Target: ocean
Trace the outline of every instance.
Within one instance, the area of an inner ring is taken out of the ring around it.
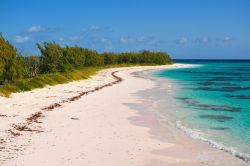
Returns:
[[[168,87],[160,89],[161,93],[160,97],[167,99],[160,102],[161,112],[162,116],[170,116],[168,115],[175,116],[176,126],[194,138],[202,140],[207,142],[211,145],[232,154],[233,155],[250,163],[250,60],[177,60],[176,63],[195,64],[198,66],[191,68],[168,69],[153,72],[153,77],[160,80],[163,85],[164,82],[168,83]],[[172,108],[170,113],[168,108]]]

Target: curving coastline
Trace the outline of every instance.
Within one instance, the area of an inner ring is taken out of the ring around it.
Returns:
[[[23,130],[19,136],[14,137],[4,140],[12,141],[10,145],[5,141],[5,150],[0,151],[1,157],[1,165],[13,165],[17,164],[24,165],[99,165],[146,165],[161,165],[165,164],[174,166],[179,165],[219,165],[230,160],[231,164],[244,164],[239,161],[208,147],[181,135],[170,127],[166,128],[159,123],[156,112],[144,111],[153,106],[150,101],[135,94],[138,92],[153,88],[155,84],[153,80],[136,77],[131,74],[134,72],[139,72],[151,69],[156,69],[180,67],[186,67],[190,65],[175,64],[170,66],[130,67],[131,68],[110,69],[102,71],[91,79],[57,87],[49,87],[31,92],[16,94],[11,98],[5,100],[5,104],[11,104],[14,108],[19,108],[19,110],[12,110],[2,112],[7,116],[2,118],[3,122],[5,117],[6,118],[16,124],[20,124],[24,120],[30,123],[28,128],[21,126],[15,128]],[[69,94],[69,91],[64,91],[68,88],[76,91]],[[58,97],[51,97],[50,93],[59,94]],[[4,151],[11,148],[13,151]],[[222,161],[220,159],[221,155],[224,157]],[[14,107],[11,101],[16,103]],[[43,132],[35,132],[40,129]],[[146,108],[141,111],[140,107]],[[65,93],[54,93],[60,91]],[[18,97],[19,104],[15,98]],[[20,115],[12,117],[18,113]],[[118,84],[115,86],[110,86],[114,84]],[[22,96],[22,102],[19,101]],[[81,85],[79,89],[76,88]],[[42,98],[35,98],[38,96]]]
[[[31,141],[34,134],[38,134],[46,131],[46,129],[40,126],[43,122],[43,119],[47,116],[46,113],[47,112],[57,108],[62,108],[65,104],[69,104],[77,100],[86,95],[121,82],[123,79],[115,74],[120,71],[133,69],[140,68],[168,68],[169,66],[146,66],[142,67],[134,67],[116,68],[103,70],[99,72],[88,80],[84,80],[72,82],[67,84],[63,84],[54,86],[48,86],[44,88],[34,90],[20,93],[15,93],[9,98],[1,96],[0,97],[1,112],[0,117],[2,121],[0,128],[1,133],[0,136],[0,141],[1,145],[0,150],[0,161],[3,165],[5,162],[18,156],[18,153],[26,149],[25,146],[29,146]]]

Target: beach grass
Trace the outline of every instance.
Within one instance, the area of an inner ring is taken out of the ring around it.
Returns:
[[[22,79],[16,80],[11,83],[5,85],[1,85],[0,88],[0,95],[5,96],[3,97],[8,97],[13,93],[28,91],[38,88],[42,88],[49,85],[52,86],[54,85],[66,83],[90,78],[90,76],[92,76],[102,69],[105,69],[119,67],[143,66],[154,66],[154,64],[116,64],[114,65],[109,65],[94,67],[85,67],[80,69],[76,69],[70,72],[60,72],[45,74],[38,75],[37,77],[32,78]]]

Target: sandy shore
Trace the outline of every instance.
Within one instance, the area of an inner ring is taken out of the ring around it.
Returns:
[[[149,69],[156,69],[182,67],[188,67],[188,65],[178,64],[167,66],[141,67],[134,67],[103,70],[88,80],[84,80],[56,86],[33,90],[34,91],[13,94],[10,98],[0,97],[0,165],[19,165],[23,166],[34,165],[38,166],[59,165],[72,165],[76,166],[80,165],[97,166],[101,165],[114,166],[130,166],[134,165],[157,166],[163,166],[168,165],[172,166],[211,165],[225,165],[230,166],[247,165],[246,163],[222,151],[215,149],[200,141],[194,140],[172,126],[161,125],[155,111],[146,112],[136,106],[152,107],[153,104],[138,96],[136,92],[152,88],[156,85],[153,80],[133,76],[131,73],[142,71]],[[112,73],[119,76],[115,78]],[[119,82],[119,77],[124,80]]]

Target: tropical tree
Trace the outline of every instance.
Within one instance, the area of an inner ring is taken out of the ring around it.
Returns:
[[[24,71],[17,57],[17,55],[15,47],[8,42],[8,41],[4,39],[4,38],[1,33],[0,36],[0,82],[1,84],[5,84],[15,79],[22,78],[23,76],[23,71]]]
[[[63,50],[59,45],[54,42],[46,42],[42,45],[38,43],[37,42],[37,46],[41,53],[40,62],[41,60],[40,71],[43,73],[53,73],[59,71],[60,71],[63,69],[62,60],[63,54]]]

